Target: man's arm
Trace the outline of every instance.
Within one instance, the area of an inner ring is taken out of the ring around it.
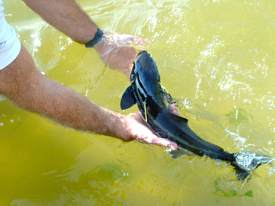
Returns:
[[[100,107],[74,91],[42,75],[39,70],[35,67],[34,63],[30,55],[23,45],[17,59],[15,59],[12,63],[2,70],[0,70],[0,94],[4,94],[12,103],[21,108],[47,117],[63,125],[77,129],[87,131],[91,131],[100,134],[116,137],[126,141],[133,140],[137,138],[144,142],[156,144],[163,146],[170,146],[177,149],[177,145],[171,141],[165,139],[157,138],[142,121],[143,121],[138,114],[132,114],[125,116]]]
[[[70,37],[74,41],[84,44],[88,42],[93,39],[98,28],[98,27],[90,18],[77,4],[74,0],[23,0],[25,4],[35,12],[47,22],[63,33]]]
[[[93,39],[98,28],[98,27],[90,18],[77,4],[74,0],[23,0],[26,4],[29,7],[45,20],[47,22],[63,33],[68,36],[75,41],[84,44],[88,42]],[[128,35],[113,34],[104,35],[103,40],[96,44],[94,47],[97,52],[104,63],[105,63],[112,69],[119,69],[123,73],[129,78],[130,73],[131,69],[131,65],[136,56],[136,50],[132,47],[128,46],[128,44],[134,44],[143,45],[144,40],[140,38]]]

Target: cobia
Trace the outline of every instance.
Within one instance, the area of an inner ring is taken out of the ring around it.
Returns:
[[[199,156],[203,156],[205,155],[213,159],[218,159],[231,164],[235,169],[239,179],[244,179],[260,165],[267,164],[275,159],[267,156],[251,152],[242,151],[238,153],[230,153],[225,151],[221,147],[206,141],[201,138],[188,127],[188,120],[184,118],[174,114],[167,109],[164,99],[164,92],[160,84],[160,76],[156,64],[148,52],[142,50],[137,56],[134,62],[130,77],[131,85],[127,88],[122,97],[120,105],[121,109],[127,109],[137,103],[138,108],[145,121],[153,130],[157,136],[169,139],[177,143],[179,147],[189,151]]]

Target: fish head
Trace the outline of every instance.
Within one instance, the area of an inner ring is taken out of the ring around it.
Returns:
[[[133,67],[130,76],[130,80],[131,84],[126,90],[122,96],[121,103],[121,109],[126,109],[132,107],[136,103],[138,103],[139,109],[146,111],[147,99],[153,99],[157,102],[164,107],[166,107],[165,103],[162,96],[160,83],[160,78],[158,70],[155,62],[151,56],[147,51],[140,51],[137,56],[133,63]]]
[[[137,76],[139,77],[140,81],[146,81],[146,84],[148,81],[157,80],[159,83],[160,79],[160,76],[155,62],[151,56],[147,51],[143,51],[139,52],[136,58],[133,63],[133,67],[130,76],[130,81],[132,82],[136,80]]]

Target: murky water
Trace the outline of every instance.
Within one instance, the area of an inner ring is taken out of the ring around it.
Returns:
[[[203,138],[216,144],[231,152],[237,152],[243,149],[269,155],[274,157],[275,107],[275,91],[274,87],[275,71],[275,22],[275,1],[233,0],[193,0],[172,0],[164,2],[155,1],[119,1],[115,0],[101,1],[78,0],[80,4],[98,24],[102,29],[135,35],[145,38],[149,46],[148,50],[152,55],[158,66],[162,83],[174,97],[181,100],[182,105],[180,114],[189,119],[189,126]],[[275,165],[266,165],[258,168],[248,183],[243,185],[236,180],[234,171],[230,166],[205,158],[184,156],[174,159],[161,147],[134,142],[126,143],[113,138],[76,131],[61,126],[37,115],[17,109],[6,100],[0,103],[0,205],[167,205],[275,205]],[[47,24],[29,9],[20,0],[4,1],[6,18],[14,27],[23,43],[32,55],[37,66],[46,76],[67,86],[102,106],[121,113],[119,106],[121,96],[128,84],[126,77],[120,73],[106,68],[98,58],[96,53],[74,42]],[[138,111],[135,107],[124,113]]]

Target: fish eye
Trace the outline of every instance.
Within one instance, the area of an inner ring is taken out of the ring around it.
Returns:
[[[134,81],[135,75],[134,73],[131,73],[130,78],[130,82],[132,83]]]
[[[130,82],[132,83],[134,81],[135,77],[135,62],[133,62],[133,65],[132,70],[130,76]]]

